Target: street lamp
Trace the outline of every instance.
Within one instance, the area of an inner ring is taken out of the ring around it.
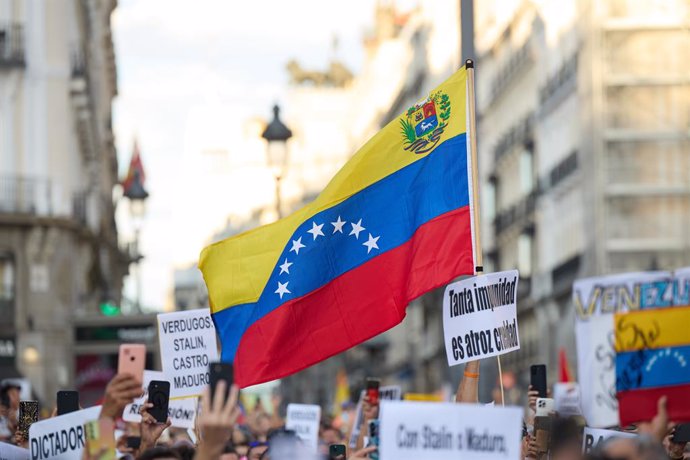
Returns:
[[[287,126],[283,124],[279,117],[280,108],[277,104],[273,108],[274,117],[261,135],[267,142],[267,159],[268,165],[273,173],[275,180],[276,208],[278,219],[282,218],[281,196],[280,189],[280,182],[285,173],[285,171],[288,161],[288,155],[287,142],[292,136],[292,132]]]
[[[143,257],[140,253],[139,248],[139,239],[140,231],[145,211],[145,201],[149,195],[145,189],[142,182],[141,173],[140,169],[133,169],[133,173],[132,180],[125,189],[123,195],[129,200],[130,208],[130,212],[134,228],[133,257],[132,261],[136,266],[137,277],[136,284],[136,307],[137,311],[141,312],[141,292],[142,286],[140,262]]]

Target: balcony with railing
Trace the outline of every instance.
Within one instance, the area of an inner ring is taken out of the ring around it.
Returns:
[[[0,68],[24,67],[26,65],[25,56],[24,30],[22,25],[13,23],[0,24]]]

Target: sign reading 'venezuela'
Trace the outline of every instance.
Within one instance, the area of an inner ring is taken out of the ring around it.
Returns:
[[[204,387],[209,384],[209,363],[218,360],[218,354],[215,328],[208,309],[195,310],[158,314],[159,339],[162,369],[171,382],[171,393],[181,397],[200,395]]]
[[[465,279],[451,284],[446,288],[443,301],[443,315],[444,333],[448,362],[451,366],[469,361],[503,354],[519,349],[519,341],[516,303],[518,280],[519,276],[517,270],[485,274]]]

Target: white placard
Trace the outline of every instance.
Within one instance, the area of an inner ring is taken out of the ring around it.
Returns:
[[[589,425],[596,427],[615,426],[619,424],[618,403],[616,398],[614,332],[614,313],[669,305],[673,304],[677,285],[670,272],[636,272],[577,280],[573,286],[573,301],[576,315],[576,341],[578,360],[578,381],[588,383],[581,387],[582,412]]]
[[[305,444],[311,448],[313,452],[317,452],[319,436],[319,430],[321,415],[321,409],[319,405],[296,404],[288,404],[287,408],[286,429],[294,430],[296,434]]]
[[[578,383],[554,383],[554,391],[555,411],[560,415],[565,416],[580,415],[582,414],[581,405],[580,387]]]
[[[519,341],[516,302],[519,275],[517,269],[471,277],[451,284],[446,287],[443,300],[443,324],[445,345],[449,366],[455,365],[475,360],[503,354],[520,349]]]
[[[18,447],[8,443],[4,442],[0,442],[0,460],[28,460],[30,455],[29,450],[24,448]]]
[[[586,454],[589,453],[607,439],[616,437],[625,438],[631,438],[637,435],[633,433],[585,427],[584,431],[582,452]]]
[[[199,396],[205,386],[209,384],[209,362],[218,361],[218,354],[215,328],[208,308],[195,310],[158,314],[159,339],[162,368],[171,383],[171,392],[179,396]]]
[[[171,389],[168,414],[172,422],[172,426],[182,428],[194,428],[194,423],[196,415],[197,403],[197,397],[186,397],[179,399],[173,399],[178,396]],[[146,401],[148,397],[148,389],[149,383],[153,380],[168,380],[163,372],[158,371],[144,370],[143,387],[145,391],[144,395],[125,407],[123,414],[124,421],[139,423],[141,422],[140,408]]]
[[[355,448],[360,432],[360,428],[364,420],[363,409],[363,399],[365,394],[365,390],[362,390],[358,402],[356,409],[356,414],[354,420],[354,424],[352,428],[350,440],[350,448]],[[381,386],[379,392],[379,398],[382,402],[384,400],[391,401],[397,401],[402,399],[402,390],[400,386],[397,385]]]
[[[48,459],[81,460],[82,453],[85,443],[85,434],[83,424],[98,419],[101,409],[100,405],[34,423],[29,428],[29,445],[31,460],[37,460]]]
[[[521,434],[523,410],[517,407],[486,407],[482,405],[451,403],[399,402],[384,401],[381,406],[380,425],[380,460],[458,460],[518,459],[520,455]]]

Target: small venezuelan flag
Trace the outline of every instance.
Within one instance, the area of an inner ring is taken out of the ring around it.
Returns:
[[[690,306],[645,310],[615,315],[616,379],[616,386],[620,417],[623,426],[651,419],[656,415],[658,400],[663,396],[668,397],[667,404],[670,419],[676,422],[690,421],[690,334],[687,329],[690,324]]]
[[[222,360],[234,363],[236,382],[243,387],[287,376],[343,351],[389,329],[403,321],[408,303],[425,292],[443,285],[458,276],[474,273],[473,238],[471,216],[471,171],[466,132],[467,70],[463,68],[368,141],[347,163],[314,201],[287,218],[210,245],[202,251],[199,265],[208,287],[212,316],[222,343]]]

